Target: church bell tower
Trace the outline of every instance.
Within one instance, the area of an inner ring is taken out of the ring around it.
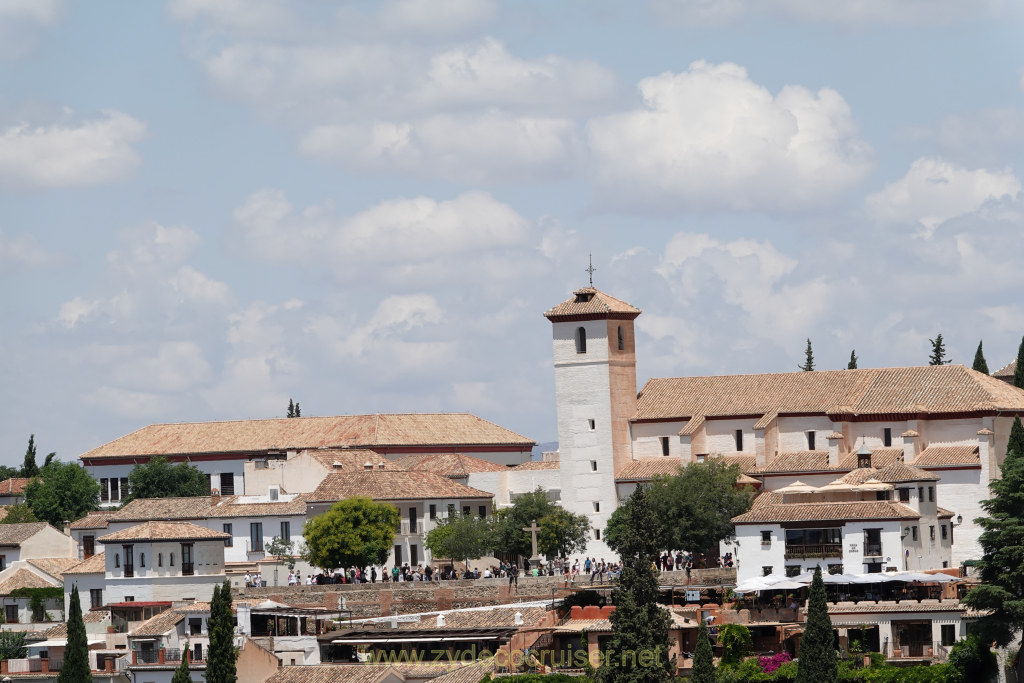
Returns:
[[[632,460],[629,420],[636,412],[637,399],[634,321],[642,311],[627,303],[603,293],[591,285],[574,291],[572,297],[543,314],[552,324],[562,506],[575,514],[586,514],[592,523],[587,555],[610,560],[614,555],[604,542],[604,530],[617,504],[615,474]]]

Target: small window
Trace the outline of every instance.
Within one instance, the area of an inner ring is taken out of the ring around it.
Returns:
[[[795,577],[801,575],[802,565],[787,565],[785,569],[787,577]]]
[[[436,504],[429,504],[429,519],[435,520],[437,516],[437,508]]]
[[[229,535],[229,538],[225,539],[224,543],[225,547],[233,547],[233,523],[223,523],[222,528],[223,532]]]
[[[929,529],[930,533],[930,540],[933,541],[936,539],[936,534],[935,527],[934,525],[930,525]]]
[[[114,558],[114,564],[115,568],[119,568],[120,566],[120,558],[119,554],[115,553]]]
[[[100,488],[101,486],[100,496],[101,502],[107,502],[110,500],[109,495],[109,478],[100,478]]]
[[[925,494],[924,487],[918,487],[918,494],[919,502],[924,502],[925,498]]]
[[[663,456],[667,456],[670,454],[669,447],[669,437],[665,436],[660,437],[661,447],[661,451]]]
[[[588,422],[589,428],[592,432],[596,429],[596,420],[594,419],[589,419]]]
[[[174,553],[172,552],[170,553],[169,554],[169,566],[173,567],[174,565]]]
[[[162,553],[158,553],[158,562],[157,566],[162,568],[163,564],[163,558]]]
[[[145,563],[145,553],[140,553],[140,562],[139,564],[140,568],[144,568],[146,566]]]
[[[942,646],[952,646],[956,641],[956,628],[954,624],[945,624],[940,626],[941,642]]]
[[[941,540],[946,540],[948,537],[947,527],[944,523],[940,527]]]
[[[743,433],[742,429],[736,429],[735,432],[735,443],[736,451],[743,451]]]
[[[470,506],[466,505],[464,505],[462,511],[464,516],[466,516],[470,515],[470,510],[471,510]]]
[[[761,541],[762,545],[771,545],[771,530],[761,530]]]
[[[899,494],[899,502],[909,502],[910,498],[910,488],[898,488]]]
[[[930,502],[934,502],[934,487],[929,485],[928,490],[928,501]]]
[[[617,334],[618,348],[621,351],[625,349],[624,339],[624,335],[622,326],[620,325],[617,330]]]
[[[478,516],[482,519],[486,518],[486,505],[482,505],[478,507]]]
[[[102,589],[90,589],[90,605],[92,609],[100,609],[103,605]]]
[[[281,540],[287,543],[291,541],[290,526],[290,521],[280,521],[280,536]]]
[[[577,328],[575,337],[576,349],[577,354],[586,354],[586,345],[587,341],[586,336],[586,331],[584,327],[581,326]]]
[[[593,504],[593,511],[596,513],[600,512],[600,502],[598,501],[594,501]]]
[[[762,566],[762,572],[763,576],[768,576],[772,574],[773,572],[773,566]]]
[[[816,431],[807,431],[807,438],[808,450],[816,450]]]
[[[912,535],[912,540],[917,542],[918,538],[918,528],[917,526],[913,526],[911,527]]]
[[[892,447],[892,428],[884,428],[883,433],[883,447]]]
[[[595,540],[600,540],[601,538],[601,530],[599,529],[595,529]]]
[[[234,495],[235,491],[234,482],[234,473],[221,473],[220,478],[221,484],[220,493],[225,496]]]
[[[592,472],[597,472],[598,470],[597,461],[595,460],[591,460],[590,463]]]

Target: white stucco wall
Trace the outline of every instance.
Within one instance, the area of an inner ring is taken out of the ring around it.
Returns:
[[[673,421],[669,422],[645,423],[634,423],[630,424],[632,447],[632,454],[634,459],[663,456],[661,437],[668,437],[669,449],[670,456],[679,457],[683,451],[681,438],[678,433],[686,425],[688,421]]]
[[[783,452],[788,452],[808,450],[807,432],[812,431],[816,432],[815,443],[815,450],[828,450],[828,445],[827,435],[833,431],[834,424],[827,416],[779,417],[777,421],[778,437],[778,451]]]
[[[230,473],[234,475],[234,490],[236,495],[242,494],[245,490],[244,475],[244,460],[238,459],[224,460],[197,460],[189,462],[202,472],[211,475],[211,488],[220,489],[220,473]],[[127,478],[134,467],[132,464],[103,464],[85,466],[86,471],[98,481],[104,478]],[[101,502],[101,507],[115,507],[121,502],[119,500]]]
[[[755,433],[753,429],[754,419],[744,418],[742,419],[713,419],[706,420],[703,427],[706,435],[705,449],[707,454],[720,454],[724,455],[742,453],[752,455],[756,452]],[[735,434],[738,429],[743,431],[743,450],[737,452]]]

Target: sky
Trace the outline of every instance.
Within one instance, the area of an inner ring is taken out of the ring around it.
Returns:
[[[927,364],[932,339],[941,332],[951,361],[970,365],[980,340],[992,371],[1014,359],[1024,331],[1021,292],[1024,287],[1024,9],[1009,0],[522,0],[386,0],[382,2],[235,0],[106,1],[0,0],[0,464],[20,464],[28,438],[65,460],[151,423],[283,417],[292,398],[305,416],[395,412],[469,411],[542,443],[557,439],[549,323],[541,315],[585,283],[591,256],[595,286],[644,310],[637,322],[638,381],[653,377],[792,371],[802,362],[808,337],[819,369],[845,368],[854,348],[862,368]]]

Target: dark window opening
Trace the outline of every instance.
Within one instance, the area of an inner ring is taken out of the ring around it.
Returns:
[[[280,536],[281,540],[287,543],[291,541],[290,526],[290,521],[280,521]]]
[[[584,327],[581,326],[577,328],[575,338],[577,354],[586,354],[586,345],[587,341],[586,336],[586,331]]]
[[[223,495],[234,495],[235,491],[234,482],[234,473],[222,473],[220,476],[221,487],[219,492]]]
[[[736,451],[743,451],[743,433],[742,429],[736,429],[735,432],[735,439]]]
[[[417,509],[412,506],[409,510],[409,533],[417,533],[417,525],[418,521],[417,516]]]
[[[898,488],[899,496],[899,502],[909,502],[910,498],[910,488]]]
[[[223,532],[231,536],[233,535],[233,525],[230,523],[224,523],[222,527]],[[233,547],[233,538],[228,537],[224,542],[225,547]]]
[[[478,507],[478,514],[481,519],[486,518],[486,506],[482,505]]]
[[[102,589],[90,589],[90,605],[92,609],[97,609],[103,607]]]
[[[183,543],[181,546],[181,552],[182,560],[181,565],[182,571],[182,575],[194,575],[193,550],[193,544],[189,543]]]
[[[617,334],[618,348],[621,351],[625,349],[624,339],[624,335],[622,326],[620,325],[617,330]]]
[[[884,428],[883,433],[883,447],[892,447],[892,432],[891,428]]]
[[[816,432],[812,431],[808,431],[807,436],[808,450],[816,450]]]
[[[95,555],[95,536],[92,535],[83,536],[83,553],[85,560]]]
[[[661,451],[663,456],[667,456],[670,454],[669,449],[669,437],[665,436],[660,437],[661,445]]]
[[[762,566],[762,570],[763,576],[768,576],[772,574],[773,572],[773,567],[771,566]]]
[[[437,516],[437,509],[436,504],[429,504],[429,519],[435,520]]]
[[[122,546],[124,554],[124,577],[134,577],[134,567],[133,546],[129,545]]]
[[[250,524],[250,552],[263,552],[264,548],[263,543],[263,538],[262,523],[255,522]]]

